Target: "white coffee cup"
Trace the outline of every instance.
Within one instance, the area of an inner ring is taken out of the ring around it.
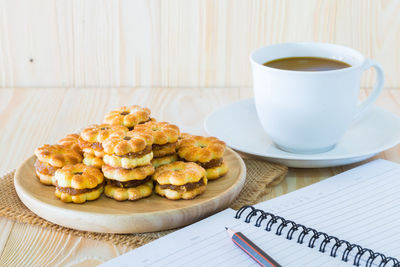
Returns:
[[[381,92],[384,84],[384,75],[382,67],[376,62],[370,59],[366,59],[359,51],[343,46],[324,43],[283,43],[256,49],[250,56],[253,74],[253,83],[255,103],[258,116],[263,128],[277,146],[283,150],[294,153],[320,153],[332,149],[352,123],[354,119],[360,117],[375,101]],[[319,57],[333,59],[347,63],[352,67],[326,71],[296,71],[273,68],[264,66],[263,63],[273,60],[288,57]],[[372,67],[376,69],[377,77],[376,85],[367,99],[359,104],[358,99],[362,72]]]

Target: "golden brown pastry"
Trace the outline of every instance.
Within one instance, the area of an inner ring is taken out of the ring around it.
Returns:
[[[169,164],[174,162],[178,160],[178,157],[176,153],[174,154],[173,154],[165,156],[154,158],[154,156],[151,162],[154,167],[157,168],[163,165]]]
[[[154,168],[151,162],[153,155],[152,150],[153,138],[151,134],[144,132],[136,132],[135,130],[126,133],[113,135],[103,142],[104,150],[105,154],[103,159],[105,164],[102,168],[104,175],[107,179],[107,184],[105,187],[105,195],[118,201],[131,200],[136,200],[152,195],[153,185],[151,176],[154,172]]]
[[[129,200],[133,201],[141,199],[147,197],[151,195],[153,191],[153,182],[150,180],[145,180],[147,181],[139,185],[133,187],[123,188],[109,184],[108,183],[105,187],[105,195],[118,201],[122,201]]]
[[[154,172],[154,167],[150,164],[144,166],[138,167],[131,169],[115,168],[105,165],[102,168],[104,175],[107,179],[107,184],[105,187],[105,195],[109,197],[119,201],[130,200],[138,200],[147,197],[151,195],[153,190],[153,182],[151,176]]]
[[[79,134],[68,134],[63,138],[58,141],[57,144],[62,145],[74,150],[79,153],[82,154],[82,151],[79,145],[78,138],[79,140]]]
[[[150,177],[154,172],[154,167],[151,165],[153,164],[149,164],[144,166],[138,167],[132,169],[116,168],[106,165],[103,166],[102,169],[104,175],[107,179],[116,181],[121,182],[128,182],[133,180],[138,181],[142,181],[148,177]],[[119,183],[114,183],[117,184]],[[125,186],[120,186],[123,187]]]
[[[165,197],[172,200],[185,199],[192,199],[201,194],[205,191],[207,183],[206,173],[204,169],[197,164],[190,162],[177,161],[170,164],[164,165],[156,169],[153,178],[155,182],[155,192],[161,196]]]
[[[116,125],[122,125],[129,128],[131,131],[136,125],[150,121],[150,113],[151,113],[150,109],[136,105],[131,106],[124,106],[112,111],[105,115],[104,122],[109,124]]]
[[[220,178],[228,172],[228,167],[223,158],[226,146],[224,142],[214,137],[208,137],[198,136],[187,134],[183,134],[179,140],[178,149],[178,153],[179,157],[186,161],[190,162],[194,162],[206,169],[206,175],[209,180],[212,180]]]
[[[87,166],[81,163],[77,164],[64,166],[63,168],[57,170],[55,174],[56,186],[55,196],[64,202],[83,203],[87,201],[94,200],[100,197],[104,189],[104,176],[98,168]]]
[[[59,167],[55,167],[50,165],[50,164],[43,162],[37,159],[34,164],[36,175],[37,178],[39,179],[40,183],[47,185],[55,185],[55,180],[54,175],[57,169],[59,169]]]
[[[123,134],[115,134],[111,136],[103,142],[103,145],[105,154],[103,160],[106,164],[112,167],[119,167],[129,169],[150,164],[153,157],[152,149],[153,139],[152,135],[144,132],[131,131]]]
[[[83,129],[78,140],[79,145],[84,152],[95,156],[100,158],[104,156],[103,145],[102,147],[102,142],[107,139],[110,135],[115,134],[128,132],[128,129],[126,127],[118,125],[100,124],[96,124],[86,127],[88,128]]]
[[[54,175],[57,169],[67,165],[79,163],[83,160],[81,154],[72,149],[62,145],[50,145],[46,144],[35,149],[35,153],[37,160],[35,163],[35,168],[36,174],[42,184],[49,185],[55,185]]]
[[[177,158],[176,153],[176,148],[178,139],[180,135],[179,128],[175,125],[165,122],[158,122],[153,121],[142,124],[135,126],[135,131],[142,132],[150,133],[154,138],[154,142],[152,147],[153,155],[153,162],[155,167],[158,167],[162,165],[167,164],[174,162]]]
[[[84,153],[83,162],[85,165],[95,167],[101,169],[101,168],[104,164],[103,159],[100,157],[96,157],[96,156],[89,153]]]

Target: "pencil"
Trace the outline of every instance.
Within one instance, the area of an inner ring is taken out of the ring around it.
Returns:
[[[236,232],[226,227],[225,228],[229,236],[230,236],[233,242],[240,248],[249,255],[252,259],[256,261],[259,265],[267,267],[280,267],[282,266],[278,263],[267,254],[261,249],[246,237],[246,236],[239,232]]]

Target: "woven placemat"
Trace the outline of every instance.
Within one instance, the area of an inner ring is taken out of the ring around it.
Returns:
[[[12,220],[19,222],[38,226],[55,231],[96,240],[111,242],[116,245],[126,246],[132,248],[136,248],[174,231],[174,230],[163,231],[151,233],[135,234],[118,234],[98,233],[75,230],[54,224],[38,216],[32,212],[19,200],[13,184],[14,170],[0,178],[0,215]],[[230,208],[237,209],[246,204],[252,205],[258,202],[266,193],[270,192],[271,188],[281,182],[285,177],[287,173],[287,167],[282,165],[253,159],[244,159],[247,169],[247,175],[244,187],[235,201],[231,204]]]

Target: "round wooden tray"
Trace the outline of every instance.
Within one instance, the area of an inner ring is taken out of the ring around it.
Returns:
[[[34,163],[37,157],[31,156],[17,169],[14,181],[16,192],[23,203],[33,212],[39,216],[51,222],[67,227],[79,230],[107,233],[136,233],[151,232],[176,228],[190,224],[228,207],[231,202],[237,197],[244,184],[246,172],[244,162],[237,153],[228,148],[224,157],[229,167],[229,171],[227,175],[218,180],[209,182],[205,193],[192,200],[181,200],[175,201],[166,199],[154,194],[148,198],[137,201],[118,202],[103,195],[97,200],[81,204],[63,203],[54,196],[54,187],[41,185],[35,175]]]

